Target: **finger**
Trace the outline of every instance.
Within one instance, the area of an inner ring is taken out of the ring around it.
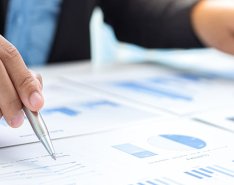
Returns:
[[[1,60],[0,62],[0,82],[1,86],[0,91],[0,107],[3,115],[8,124],[12,127],[18,127],[23,123],[24,119],[24,115],[22,110],[22,104],[14,87],[11,81],[3,64]]]
[[[42,87],[40,87],[42,91],[43,87],[43,82],[42,77],[39,73],[33,72],[35,71],[30,70],[31,74],[33,75],[36,80],[38,80],[41,86]]]
[[[226,53],[234,55],[234,33],[232,33],[227,30],[225,33],[223,33],[221,37],[219,42],[217,43],[216,48]]]
[[[41,90],[39,81],[35,79],[28,69],[27,68],[21,56],[18,51],[11,43],[7,41],[4,37],[0,36],[0,53],[1,59],[13,84],[18,94],[24,105],[33,111],[38,111],[43,105],[44,101]]]

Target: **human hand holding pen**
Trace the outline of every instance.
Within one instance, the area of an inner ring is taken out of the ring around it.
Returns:
[[[1,86],[0,91],[0,105],[1,113],[11,127],[18,127],[23,123],[24,119],[24,111],[36,135],[48,152],[53,159],[56,159],[54,149],[47,129],[42,117],[38,111],[43,105],[44,100],[42,94],[42,81],[40,77],[36,75],[32,72],[28,70],[22,58],[17,49],[4,38],[0,35],[0,82]]]
[[[22,110],[24,104],[30,111],[38,111],[43,107],[44,101],[42,94],[42,82],[40,77],[32,73],[26,66],[20,54],[16,48],[2,36],[0,34],[0,85],[1,83],[0,92],[0,116],[3,116],[7,122],[11,127],[19,127],[23,122],[24,118],[24,114]]]

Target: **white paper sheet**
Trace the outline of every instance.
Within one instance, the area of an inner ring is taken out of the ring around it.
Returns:
[[[219,130],[200,123],[184,119],[164,119],[166,120],[145,122],[138,126],[109,132],[64,139],[54,140],[55,150],[56,148],[57,161],[53,161],[45,152],[39,143],[7,148],[0,150],[0,184],[21,184],[25,185],[32,184],[49,184],[66,185],[70,184],[85,185],[95,184],[110,185],[147,185],[151,184],[164,185],[205,185],[209,184],[216,185],[233,185],[234,181],[234,146],[233,142],[234,136],[230,133]]]
[[[60,185],[73,185],[77,184],[78,179],[82,182],[83,177],[87,182],[90,177],[94,177],[100,175],[95,170],[87,166],[84,161],[84,157],[82,157],[76,147],[76,144],[72,142],[68,144],[66,140],[61,143],[53,142],[56,149],[56,161],[46,154],[40,143],[31,144],[10,148],[0,149],[0,157],[0,184],[17,185],[42,185],[40,184],[49,185],[53,184]]]
[[[203,113],[204,111],[233,104],[232,100],[234,89],[231,83],[211,77],[201,77],[187,74],[149,68],[136,67],[115,72],[111,71],[103,75],[94,74],[90,76],[72,75],[59,80],[44,82],[46,104],[42,112],[44,118],[50,131],[58,160],[53,161],[47,154],[41,143],[32,143],[38,141],[27,122],[20,129],[10,129],[4,122],[0,122],[0,184],[15,185],[47,184],[66,185],[89,185],[93,184],[108,185],[210,185],[234,185],[234,135],[230,133],[207,125],[202,123],[183,118],[179,115],[194,115],[198,112]],[[231,111],[224,111],[216,112],[218,120],[232,119]],[[159,109],[178,115],[165,118]],[[142,85],[147,87],[142,91]],[[131,89],[138,89],[132,92]],[[205,113],[205,118],[209,118]]]
[[[139,107],[130,106],[122,102],[118,102],[108,98],[108,97],[97,92],[84,90],[82,86],[75,85],[77,86],[71,88],[60,80],[50,80],[49,82],[45,81],[44,87],[45,103],[45,107],[40,111],[50,132],[51,138],[61,138],[93,133],[103,131],[134,125],[135,122],[154,118],[161,118],[161,113],[154,111],[148,111]],[[0,127],[1,131],[0,138],[0,147],[38,141],[27,119],[25,119],[25,123],[20,128],[14,129],[10,128],[3,119],[0,122]]]
[[[119,131],[96,135],[80,138],[79,143],[80,148],[86,148],[91,145],[88,150],[81,150],[81,154],[88,156],[87,152],[93,154],[88,163],[92,166],[95,164],[95,169],[103,174],[99,184],[105,184],[146,185],[153,184],[162,185],[166,184],[171,185],[205,185],[209,184],[216,185],[233,185],[234,181],[234,146],[233,142],[234,136],[231,134],[193,121],[182,119],[172,119],[152,122],[152,124],[144,124],[138,127],[126,129]]]
[[[218,79],[212,76],[200,76],[192,73],[161,69],[153,65],[139,65],[137,69],[133,64],[132,69],[128,65],[128,68],[124,70],[123,68],[110,71],[103,74],[78,75],[72,74],[69,76],[63,76],[68,80],[79,83],[83,83],[84,85],[93,87],[107,93],[120,97],[125,98],[126,101],[130,100],[136,102],[153,107],[162,109],[163,110],[174,114],[185,115],[207,110],[216,106],[217,107],[223,105],[229,105],[233,103],[229,100],[233,97],[234,88],[232,84],[224,80]]]

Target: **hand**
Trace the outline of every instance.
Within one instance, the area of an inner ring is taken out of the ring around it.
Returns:
[[[234,0],[202,0],[194,9],[192,13],[192,21],[194,29],[200,39],[203,43],[209,47],[213,47],[230,54],[234,54]]]
[[[21,56],[16,48],[8,41],[4,37],[0,35],[0,117],[4,117],[8,124],[12,127],[19,127],[23,122],[24,118],[24,114],[22,110],[22,103],[28,108],[33,111],[38,111],[42,107],[44,102],[42,94],[42,87],[41,78],[28,70]]]

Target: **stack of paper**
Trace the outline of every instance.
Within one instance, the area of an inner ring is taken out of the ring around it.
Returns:
[[[86,74],[75,74],[77,73],[49,75],[44,79],[45,106],[41,112],[50,132],[56,152],[57,161],[53,161],[35,136],[29,123],[25,119],[25,123],[20,129],[10,129],[3,119],[0,123],[1,132],[0,137],[0,184],[27,185],[55,184],[60,185],[89,185],[93,184],[112,185],[205,185],[209,184],[216,185],[234,185],[234,144],[233,125],[234,117],[232,113],[234,90],[232,82],[212,76],[208,76],[168,69],[146,64],[139,64],[122,67],[116,67],[100,74],[91,72]]]

